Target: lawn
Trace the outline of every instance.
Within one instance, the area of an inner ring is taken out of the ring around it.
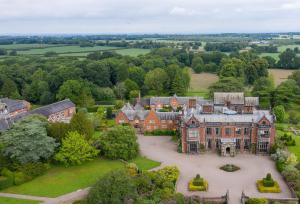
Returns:
[[[294,138],[296,142],[296,146],[289,146],[288,149],[289,151],[295,154],[299,162],[300,160],[300,136],[294,136]]]
[[[59,45],[43,44],[11,44],[7,45],[0,45],[0,48],[3,48],[9,50],[15,49],[18,50],[24,49],[37,48],[41,48],[50,47],[57,46]]]
[[[124,49],[116,50],[116,53],[123,55],[127,55],[130,56],[135,57],[139,55],[143,55],[148,53],[152,50],[148,49],[141,49],[135,48],[131,48],[129,49]]]
[[[27,200],[14,198],[0,197],[0,204],[37,204],[41,202],[39,201]]]
[[[198,74],[194,73],[190,68],[191,83],[190,81],[190,90],[193,91],[204,90],[206,89],[214,83],[218,81],[218,76],[216,74],[208,73],[202,73]]]
[[[100,159],[95,160],[82,165],[69,167],[57,166],[52,167],[46,174],[39,177],[31,181],[18,186],[11,187],[4,190],[4,192],[20,194],[40,196],[51,197],[55,197],[81,189],[90,186],[97,181],[97,179],[101,177],[110,171],[115,169],[119,169],[124,168],[124,164],[120,161],[115,161]],[[160,163],[147,159],[143,157],[139,157],[131,161],[137,163],[138,167],[142,170],[147,170],[156,167],[160,165]]]
[[[285,51],[287,48],[294,49],[296,47],[298,47],[300,50],[300,45],[283,45],[278,47],[278,51],[281,52]]]

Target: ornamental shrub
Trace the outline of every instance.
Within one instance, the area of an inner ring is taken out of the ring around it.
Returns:
[[[42,162],[38,162],[34,163],[29,163],[22,165],[16,167],[17,171],[22,172],[26,175],[30,177],[34,178],[43,174],[50,168],[49,164],[41,163]]]
[[[134,163],[128,163],[127,165],[126,163],[126,168],[129,174],[129,175],[134,176],[136,176],[138,173],[138,168],[136,164]]]
[[[271,175],[269,172],[266,177],[267,178],[263,178],[263,185],[266,187],[273,187],[274,185],[274,180],[273,180]]]
[[[32,179],[33,178],[27,175],[22,172],[15,172],[14,175],[14,183],[15,185],[19,185],[24,183]]]
[[[249,198],[246,203],[247,204],[267,204],[270,202],[266,199],[264,198]]]
[[[8,177],[0,176],[0,190],[7,188],[14,185],[14,182],[13,177]]]
[[[195,178],[193,180],[193,185],[196,186],[203,186],[204,182],[203,177],[202,179],[198,173]]]

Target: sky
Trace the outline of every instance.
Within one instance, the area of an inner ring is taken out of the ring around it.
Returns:
[[[157,33],[168,34],[229,33],[286,32],[295,32],[300,31],[300,0],[0,0],[0,34],[119,34],[123,33],[134,34],[148,33],[149,34]]]

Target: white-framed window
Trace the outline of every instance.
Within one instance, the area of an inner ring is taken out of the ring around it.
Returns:
[[[119,120],[120,125],[121,124],[125,122],[124,120]]]
[[[150,125],[151,124],[154,124],[156,122],[153,120],[149,120]]]
[[[199,135],[199,130],[195,129],[190,129],[192,130],[188,130],[188,134],[189,138],[197,138]]]

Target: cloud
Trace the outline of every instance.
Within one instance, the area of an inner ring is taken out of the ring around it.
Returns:
[[[266,32],[289,31],[299,31],[300,9],[300,0],[235,0],[211,0],[207,1],[199,0],[50,0],[0,0],[0,33],[92,33],[191,33],[239,32]]]

